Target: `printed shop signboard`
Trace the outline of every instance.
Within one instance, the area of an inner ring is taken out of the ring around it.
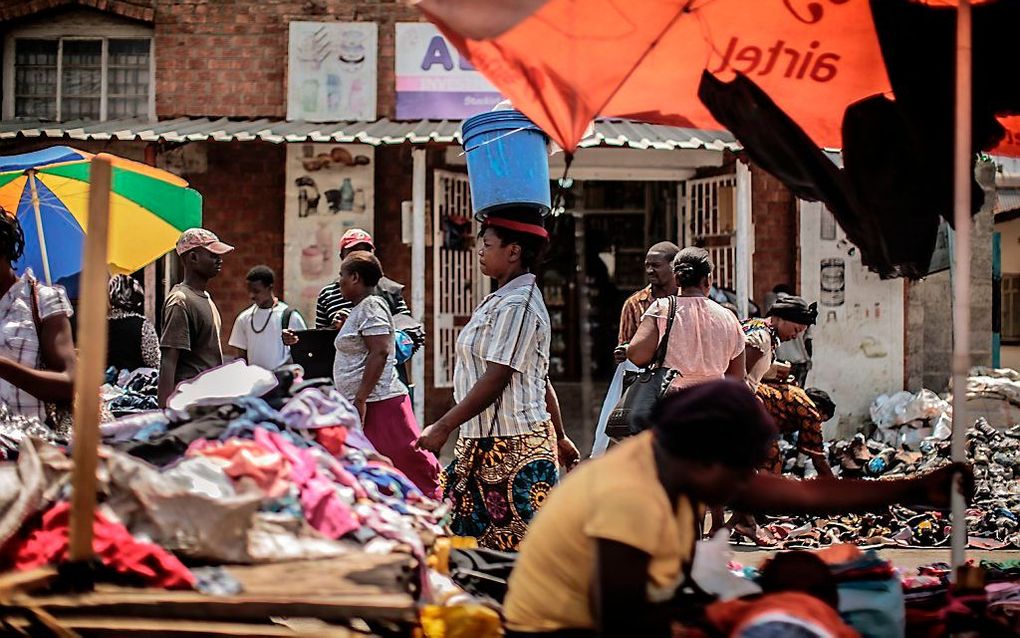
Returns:
[[[339,271],[338,243],[344,232],[353,226],[372,233],[374,214],[374,147],[365,145],[325,144],[287,144],[285,217],[284,232],[285,245],[284,300],[301,312],[310,326],[314,321],[317,296],[322,287],[335,280]]]
[[[372,121],[376,119],[377,85],[377,25],[373,23],[296,22],[290,22],[288,58],[288,98],[287,119],[317,122],[355,120]]]
[[[464,119],[478,113],[488,111],[503,99],[500,94],[456,49],[439,31],[434,25],[426,23],[396,23],[396,120],[430,119]]]

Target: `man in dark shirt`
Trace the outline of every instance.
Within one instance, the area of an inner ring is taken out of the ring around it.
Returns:
[[[379,281],[372,294],[379,296],[385,300],[394,319],[395,328],[408,336],[413,343],[413,350],[417,351],[425,342],[424,327],[411,319],[412,314],[402,296],[404,286],[384,276]],[[354,305],[342,295],[338,281],[334,281],[323,288],[320,292],[317,300],[315,325],[316,329],[339,328]],[[339,243],[339,254],[341,261],[354,251],[376,252],[372,236],[366,231],[356,228],[351,228],[344,233]],[[398,375],[404,384],[410,386],[410,380],[404,363],[400,362],[397,367]],[[292,346],[298,341],[292,331],[286,330],[283,334],[284,345]]]
[[[168,398],[177,385],[223,363],[220,313],[207,290],[208,282],[222,271],[222,256],[232,251],[233,247],[220,241],[216,235],[206,229],[194,228],[184,232],[178,241],[176,248],[185,272],[183,281],[172,289],[164,304],[164,326],[160,341],[161,353],[158,388],[158,405],[165,409]]]
[[[316,329],[338,327],[354,305],[342,296],[338,281],[334,281],[323,288],[319,294],[316,306]],[[412,315],[402,296],[404,286],[384,276],[379,282],[374,293],[386,300],[392,315]],[[341,261],[351,253],[357,251],[375,252],[374,242],[370,234],[362,229],[352,228],[345,232],[341,239],[339,247]]]

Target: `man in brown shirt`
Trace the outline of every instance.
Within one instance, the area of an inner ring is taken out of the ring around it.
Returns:
[[[178,241],[176,251],[180,257],[185,273],[183,282],[172,289],[164,304],[164,325],[160,343],[162,353],[158,385],[158,405],[164,409],[169,397],[177,385],[223,363],[221,340],[221,319],[217,308],[207,290],[208,282],[222,271],[223,255],[232,251],[233,247],[221,242],[216,235],[206,229],[194,228],[184,232]]]
[[[677,294],[678,288],[673,268],[673,261],[680,249],[677,245],[671,242],[660,242],[650,247],[645,260],[645,269],[649,285],[630,296],[624,304],[621,313],[618,338],[618,345],[614,352],[614,358],[618,364],[626,359],[626,346],[634,336],[644,314],[656,299]]]

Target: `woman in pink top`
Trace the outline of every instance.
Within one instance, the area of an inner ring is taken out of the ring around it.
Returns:
[[[702,248],[688,247],[679,252],[673,263],[679,286],[674,322],[670,331],[664,366],[680,372],[673,382],[673,390],[727,377],[743,380],[745,375],[744,338],[739,321],[731,312],[708,298],[713,268],[708,252]],[[636,365],[644,367],[652,362],[662,334],[666,331],[670,299],[664,298],[656,301],[645,314],[634,337],[627,348],[627,357]]]

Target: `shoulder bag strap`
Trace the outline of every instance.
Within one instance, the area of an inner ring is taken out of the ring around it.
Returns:
[[[668,302],[668,312],[666,329],[660,340],[653,361],[649,368],[659,368],[663,367],[668,348],[668,344],[675,317],[677,305],[676,297],[671,295]]]
[[[467,468],[454,485],[454,490],[458,492],[464,492],[472,474],[476,472],[481,461],[481,454],[476,443],[471,449],[471,457],[467,465]],[[498,419],[498,415],[506,388],[504,389],[492,404],[493,414],[488,430],[483,438],[491,438],[495,431]],[[525,320],[526,320],[530,303],[537,282],[533,282],[531,286],[525,307]],[[520,345],[521,332],[519,334],[515,343],[514,350]]]
[[[282,330],[290,330],[289,325],[295,310],[293,307],[288,306],[284,311],[282,315],[282,319],[281,326]]]

